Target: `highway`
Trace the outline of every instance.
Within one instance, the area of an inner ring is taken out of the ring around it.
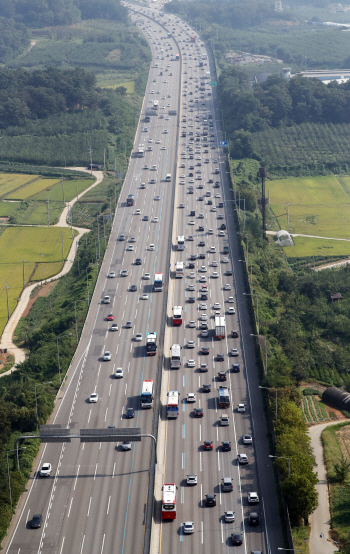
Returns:
[[[160,17],[156,8],[138,8],[130,15],[149,41],[153,57],[134,148],[144,147],[144,158],[132,155],[114,219],[113,228],[80,342],[50,422],[79,433],[79,429],[115,427],[140,427],[143,433],[154,433],[154,409],[140,409],[140,393],[144,379],[152,379],[156,390],[159,371],[168,389],[180,391],[180,414],[176,420],[166,420],[166,398],[162,393],[160,425],[166,438],[162,446],[165,464],[164,481],[178,484],[176,521],[161,521],[158,503],[154,508],[153,531],[157,525],[161,540],[155,550],[165,552],[228,552],[231,532],[242,532],[243,544],[235,548],[238,554],[253,551],[271,552],[267,529],[269,523],[276,544],[282,545],[276,500],[271,485],[272,470],[265,454],[268,450],[256,370],[251,376],[255,383],[254,391],[250,392],[246,363],[255,364],[252,342],[242,343],[242,329],[249,336],[249,326],[239,268],[237,262],[235,229],[232,218],[225,218],[231,211],[223,154],[218,145],[217,113],[206,73],[213,70],[204,45],[189,26],[171,15]],[[152,443],[149,438],[132,444],[131,451],[122,451],[120,443],[89,443],[47,444],[42,446],[38,465],[28,486],[29,491],[5,549],[6,553],[66,554],[131,553],[143,551],[145,534]],[[217,371],[226,369],[231,402],[230,408],[220,409],[217,402]],[[226,339],[220,342],[213,339],[214,302],[219,302],[227,323]],[[260,526],[248,526],[247,494],[250,490],[259,493]],[[182,368],[169,371],[169,344],[181,344]],[[146,334],[152,331],[158,334],[158,356],[145,357]],[[172,327],[172,306],[183,306],[183,325]],[[207,310],[199,310],[199,287],[208,284]],[[155,272],[163,272],[165,285],[163,292],[154,292],[153,281]],[[199,320],[201,312],[208,316],[209,337],[200,337]],[[233,478],[233,492],[222,494],[220,482],[223,477]],[[37,531],[29,528],[33,514],[42,514],[43,524]],[[184,278],[175,280],[175,261],[185,261]],[[52,464],[51,477],[40,478],[39,471],[44,461]],[[206,508],[203,501],[208,493],[216,493],[217,507]],[[185,477],[189,472],[198,474],[198,486],[188,488]],[[183,521],[194,521],[195,532],[189,536],[183,534]],[[235,523],[223,523],[224,510],[235,510]],[[237,453],[248,453],[249,465],[238,467]],[[185,235],[185,250],[178,252],[174,238]],[[229,413],[229,427],[221,427],[218,422],[222,412]],[[259,431],[253,426],[252,396],[256,403]],[[196,420],[192,415],[193,407],[203,407],[205,417]],[[203,452],[203,440],[213,440],[213,452]],[[242,445],[242,436],[247,433],[253,435],[253,445]],[[221,444],[225,439],[232,442],[232,452],[222,452]],[[196,392],[196,404],[190,404],[185,401],[188,392]],[[125,410],[134,407],[135,418],[126,420]],[[223,246],[229,246],[228,263],[223,263]],[[198,368],[203,361],[209,364],[208,373],[201,373]],[[124,376],[120,379],[114,378],[115,368],[123,368]],[[230,372],[232,363],[240,363],[241,373]],[[237,405],[242,402],[246,404],[246,413],[237,413]],[[91,393],[98,393],[98,402],[93,404],[88,401]],[[211,393],[203,393],[202,383],[211,383]],[[258,472],[264,468],[268,476],[264,485]],[[134,206],[126,206],[126,197],[134,194]],[[210,356],[201,356],[200,349],[209,345]],[[228,357],[231,348],[238,348],[238,358]],[[239,338],[230,338],[231,329],[239,329]],[[111,361],[103,361],[104,351],[111,351]],[[196,255],[193,268],[188,267],[190,254]],[[216,362],[216,354],[223,352],[224,362]],[[269,498],[269,506],[264,508],[263,491]],[[188,368],[188,359],[195,359],[195,368]],[[227,314],[229,306],[235,306],[236,314]],[[110,325],[116,322],[120,330],[113,332]],[[219,235],[219,226],[223,223],[228,227]],[[102,302],[106,295],[111,296],[109,305]],[[263,464],[256,462],[264,449]],[[187,348],[190,340],[195,341],[195,348]],[[200,276],[206,276],[207,283],[199,283]],[[140,341],[135,341],[136,333],[143,333]],[[154,100],[158,100],[159,109],[153,110]],[[129,271],[126,277],[119,275],[125,268]],[[205,253],[205,259],[198,259],[198,253]],[[231,290],[222,290],[225,284],[230,284]],[[205,126],[209,128],[208,136],[203,135]],[[106,321],[112,312],[115,321]],[[166,174],[171,174],[170,182],[165,181]],[[176,110],[177,115],[169,115],[169,110]],[[233,270],[233,276],[226,275],[227,270]],[[107,277],[112,270],[117,277]],[[193,294],[196,302],[188,303]],[[198,271],[203,264],[207,271]],[[199,90],[204,79],[204,91]],[[188,327],[193,319],[195,327]]]

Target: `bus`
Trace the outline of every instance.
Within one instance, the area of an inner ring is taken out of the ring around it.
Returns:
[[[181,325],[182,323],[182,307],[180,306],[174,306],[173,311],[173,325]]]
[[[165,483],[162,488],[163,493],[162,504],[162,519],[176,519],[176,492],[177,488],[175,483]]]
[[[177,391],[169,391],[167,394],[168,398],[167,407],[167,418],[177,418],[179,414],[179,401],[180,393]]]
[[[178,278],[182,278],[184,275],[184,262],[177,262],[176,265],[176,270],[175,277]]]
[[[161,292],[163,289],[163,274],[161,273],[157,273],[155,274],[154,283],[154,291],[157,292]]]
[[[177,246],[177,250],[184,250],[185,246],[185,238],[186,237],[178,235]]]
[[[140,144],[138,148],[138,152],[137,153],[138,157],[144,157],[144,146]]]
[[[153,108],[154,110],[158,110],[159,103],[158,100],[154,100],[153,104]]]
[[[208,71],[206,71],[205,76],[205,78],[210,80],[210,72]]]
[[[141,395],[140,400],[141,404],[141,408],[152,408],[153,404],[153,393],[154,385],[153,380],[144,380],[143,382]]]
[[[173,344],[171,348],[171,369],[179,369],[181,365],[181,346],[178,344]]]

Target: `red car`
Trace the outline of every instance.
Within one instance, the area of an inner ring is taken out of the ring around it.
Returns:
[[[204,441],[204,450],[213,450],[213,441]]]
[[[107,319],[107,321],[113,321],[114,319],[114,314],[108,314]]]

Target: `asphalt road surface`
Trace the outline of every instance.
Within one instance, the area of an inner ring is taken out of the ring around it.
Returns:
[[[83,428],[141,427],[143,433],[153,433],[154,411],[140,408],[140,393],[144,379],[152,379],[156,388],[159,359],[163,374],[169,370],[169,352],[162,358],[163,344],[180,343],[182,363],[180,370],[171,370],[168,375],[169,389],[180,391],[180,410],[178,419],[166,420],[166,405],[161,409],[161,421],[166,427],[165,481],[177,484],[177,517],[173,522],[158,520],[155,505],[155,521],[161,528],[159,549],[163,552],[228,552],[231,532],[242,532],[243,544],[237,547],[237,553],[256,551],[275,552],[282,542],[258,384],[252,341],[241,336],[249,337],[249,323],[245,303],[234,228],[230,203],[224,158],[217,144],[223,135],[217,124],[218,117],[206,72],[213,72],[212,62],[204,45],[189,26],[170,15],[159,17],[156,9],[138,8],[132,16],[149,41],[153,56],[142,112],[134,146],[144,145],[145,157],[131,157],[115,217],[111,236],[79,345],[62,392],[63,397],[53,422],[76,432]],[[68,554],[141,553],[144,545],[152,441],[144,439],[123,452],[120,443],[90,443],[48,444],[43,447],[40,461],[24,505],[7,546],[6,553]],[[217,401],[217,372],[225,369],[230,390],[231,408],[219,409]],[[261,503],[253,508],[260,513],[261,521],[258,527],[248,527],[248,491],[258,491]],[[219,312],[227,318],[227,336],[220,342],[214,340],[214,302],[220,303]],[[158,334],[158,356],[145,357],[146,334],[152,331]],[[173,328],[169,305],[183,307],[183,324]],[[207,310],[199,310],[199,287],[208,284]],[[163,292],[154,292],[153,281],[155,272],[163,272],[165,283]],[[200,336],[199,321],[203,313],[207,314],[209,337]],[[204,500],[207,493],[216,493],[217,507],[205,509]],[[41,478],[38,471],[44,461],[52,464],[51,477]],[[232,477],[233,492],[221,493],[222,477]],[[185,235],[185,250],[177,251],[171,236]],[[41,529],[29,529],[33,514],[43,514]],[[175,280],[175,261],[184,261],[184,278]],[[191,488],[186,485],[186,473],[198,474],[198,485]],[[193,521],[195,532],[188,537],[183,534],[183,521]],[[250,460],[248,466],[238,467],[237,453],[246,453]],[[223,521],[224,510],[235,510],[235,522],[228,524]],[[222,412],[229,413],[229,427],[221,427],[218,420]],[[204,417],[198,420],[192,416],[193,406],[204,408]],[[242,434],[253,434],[253,445],[242,445]],[[213,452],[203,452],[203,440],[213,440]],[[108,314],[113,314],[120,330],[111,332],[112,321],[107,321]],[[221,444],[225,440],[231,440],[232,452],[222,452]],[[191,405],[185,401],[188,392],[196,392],[196,403]],[[241,365],[241,373],[232,373],[230,369],[233,362]],[[125,412],[131,406],[135,411],[134,419],[126,419]],[[134,194],[135,205],[126,206],[127,194]],[[223,246],[229,246],[228,263],[223,262]],[[202,362],[208,362],[208,373],[201,373],[198,368]],[[114,374],[117,367],[124,370],[124,378],[116,379]],[[246,413],[237,413],[237,403],[246,404]],[[211,383],[211,393],[203,393],[202,383]],[[211,348],[208,357],[200,354],[203,345]],[[238,348],[238,358],[229,357],[230,348]],[[230,338],[231,329],[238,329],[240,338]],[[196,253],[193,269],[189,268],[189,256]],[[99,402],[91,404],[88,400],[95,391]],[[111,361],[103,361],[103,353],[111,351]],[[195,359],[195,368],[188,368],[188,359]],[[224,353],[224,362],[215,360],[218,353]],[[110,295],[110,304],[103,304],[104,295]],[[119,276],[122,269],[128,269],[128,277]],[[235,306],[236,314],[227,314],[230,306]],[[228,225],[219,237],[219,225]],[[161,25],[149,18],[154,12]],[[143,333],[140,341],[135,341],[136,333]],[[158,100],[159,108],[153,111],[154,100]],[[206,276],[206,283],[199,283],[200,276]],[[149,123],[143,119],[152,110]],[[171,182],[165,182],[166,174],[171,174]],[[190,340],[194,340],[194,348],[187,348]],[[225,275],[228,269],[233,269],[233,276]],[[135,265],[135,258],[141,258],[141,265]],[[189,296],[195,296],[195,303],[189,303]],[[108,277],[110,271],[117,273],[115,278]],[[176,110],[177,115],[169,115],[169,110]],[[207,271],[198,271],[203,264]],[[222,290],[229,283],[231,290]],[[188,291],[193,283],[195,292]]]

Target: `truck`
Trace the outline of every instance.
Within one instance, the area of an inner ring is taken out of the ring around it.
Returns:
[[[144,147],[141,143],[138,147],[137,156],[140,157],[144,157]]]
[[[193,35],[191,37],[191,42],[194,43],[196,42],[196,37],[197,36]]]
[[[176,54],[175,59],[177,61],[179,61],[180,57],[179,59],[179,54]]]
[[[226,325],[225,321],[225,317],[221,316],[215,316],[215,336],[217,339],[221,339],[225,338]]]
[[[222,408],[226,408],[230,406],[230,402],[229,391],[228,387],[224,387],[220,386],[219,388],[218,395],[219,407]]]
[[[134,204],[134,196],[133,194],[129,194],[127,197],[127,198],[126,202],[128,206],[133,206]]]
[[[175,109],[171,109],[168,111],[168,115],[173,115],[173,116],[177,115],[177,110]]]
[[[223,248],[223,252],[224,254],[228,254],[229,252],[229,246],[224,246]]]
[[[203,67],[203,61],[200,61],[199,63],[199,67]]]
[[[147,332],[146,347],[146,354],[147,356],[151,356],[156,355],[157,351],[157,339],[156,332],[149,332],[148,334]]]

